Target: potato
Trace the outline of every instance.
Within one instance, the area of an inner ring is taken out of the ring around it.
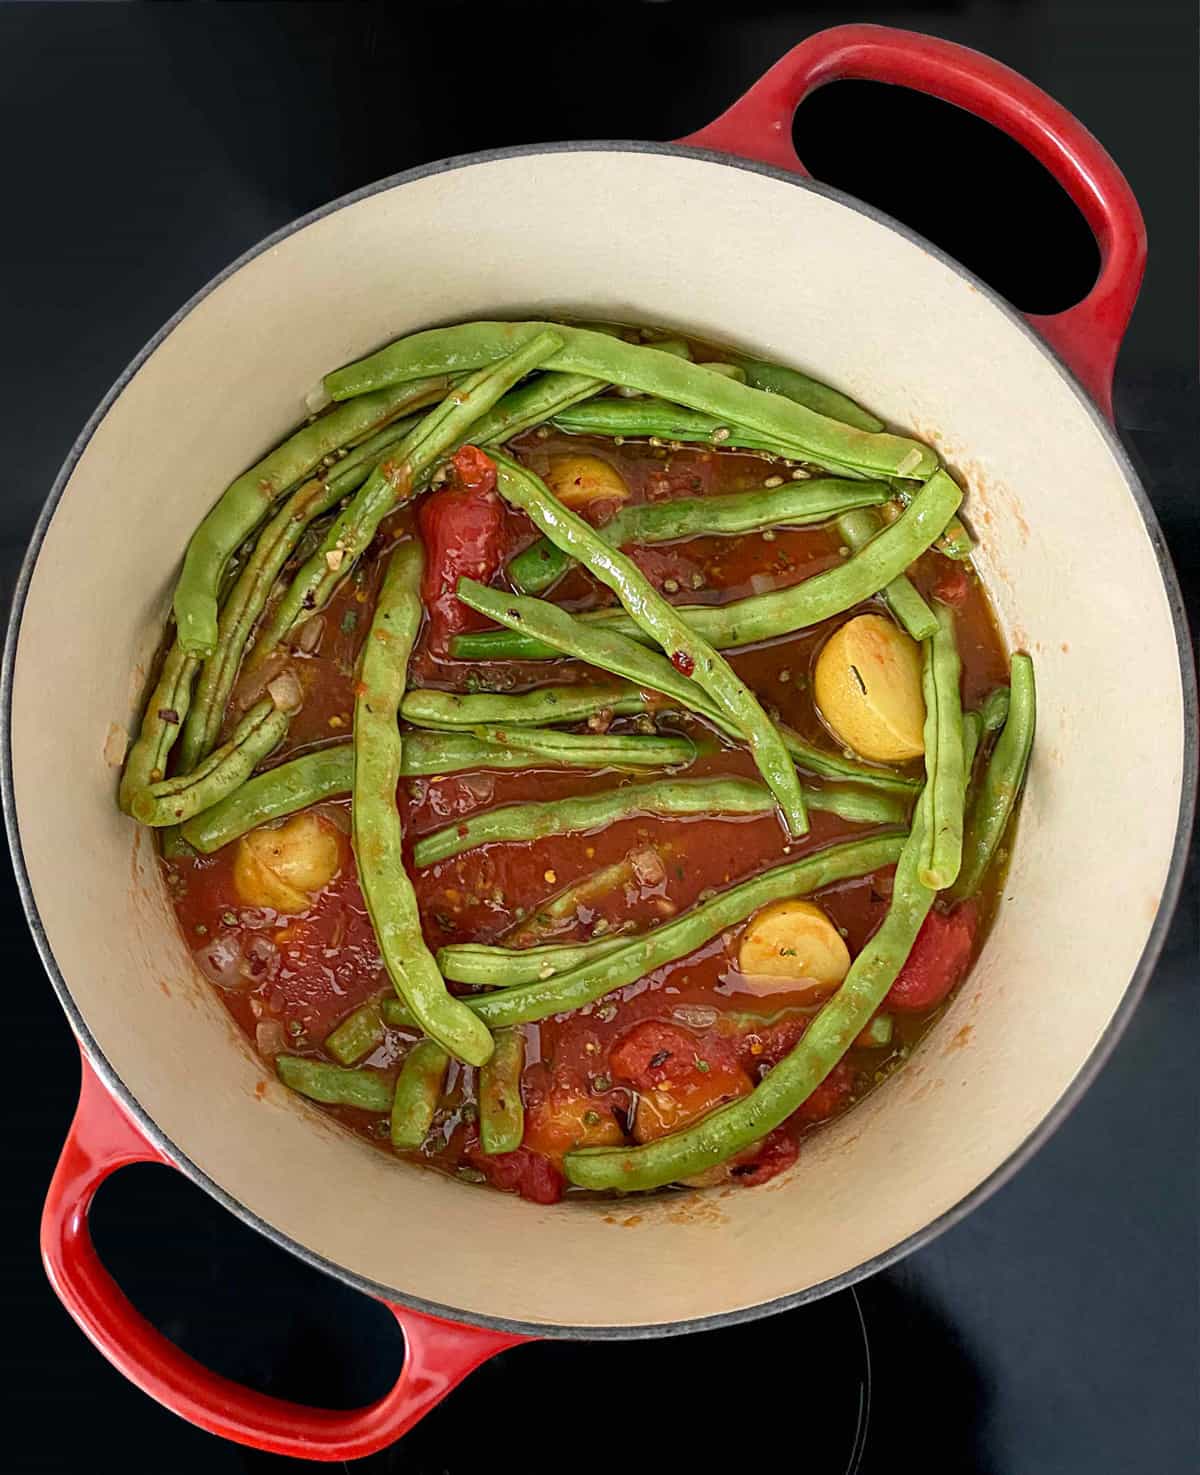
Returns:
[[[553,457],[544,478],[547,485],[563,504],[576,510],[581,510],[593,503],[623,501],[630,496],[628,487],[614,468],[598,457],[587,455],[563,455]]]
[[[865,614],[848,621],[823,645],[814,672],[814,699],[822,717],[840,741],[863,758],[885,763],[916,758],[923,753],[924,704],[921,687],[921,656],[919,646],[884,615]]]
[[[240,838],[234,865],[234,884],[240,898],[249,905],[268,907],[281,913],[294,914],[308,910],[313,893],[319,892],[338,872],[341,862],[341,849],[337,832],[312,813],[301,813],[280,827],[260,827]]]
[[[777,979],[780,989],[792,989],[801,981],[816,983],[831,990],[841,983],[850,967],[850,955],[843,938],[824,912],[813,903],[800,900],[783,900],[769,905],[757,913],[748,924],[740,944],[738,966],[743,974],[762,979]]]

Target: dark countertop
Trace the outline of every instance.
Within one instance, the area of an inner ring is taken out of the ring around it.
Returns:
[[[1200,601],[1200,405],[1196,384],[1196,17],[1192,3],[1041,0],[868,7],[864,13],[744,0],[737,8],[661,3],[572,6],[0,6],[7,200],[0,321],[8,371],[0,514],[0,585],[6,604],[34,518],[77,431],[128,359],[197,287],[265,233],[346,190],[434,157],[512,143],[572,137],[675,137],[706,123],[794,41],[842,18],[870,19],[932,31],[985,49],[1042,84],[1091,126],[1128,174],[1148,219],[1151,265],[1117,373],[1117,419],[1173,547],[1195,627]],[[871,1353],[871,1410],[862,1469],[882,1472],[901,1450],[919,1469],[997,1475],[1183,1475],[1200,1455],[1196,1228],[1198,895],[1195,856],[1183,900],[1148,993],[1098,1082],[1036,1159],[962,1224],[859,1290]],[[820,1475],[845,1469],[858,1412],[862,1340],[847,1296],[743,1328],[631,1347],[561,1345],[517,1349],[478,1373],[408,1440],[357,1469],[466,1472],[484,1459],[539,1470],[698,1462],[707,1469],[788,1448]],[[76,1097],[76,1050],[29,940],[14,888],[0,889],[0,937],[8,986],[6,1196],[0,1252],[7,1320],[3,1377],[13,1399],[0,1464],[15,1474],[105,1469],[223,1472],[317,1468],[239,1451],[179,1422],[125,1383],[92,1349],[54,1300],[36,1258],[37,1213]],[[172,1172],[139,1167],[102,1190],[93,1218],[100,1251],[139,1306],[191,1352],[274,1393],[347,1407],[384,1391],[400,1361],[399,1339],[384,1312],[271,1248]],[[815,174],[892,210],[945,245],[1028,310],[1063,307],[1085,288],[1095,257],[1069,207],[985,128],[865,84],[842,84],[804,107],[797,142]]]

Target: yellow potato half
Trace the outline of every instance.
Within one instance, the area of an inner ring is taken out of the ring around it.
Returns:
[[[280,827],[255,829],[240,839],[234,865],[234,884],[240,898],[249,905],[268,907],[282,913],[293,914],[304,912],[310,907],[312,894],[321,890],[336,874],[340,866],[340,847],[337,832],[310,813],[301,813]]]
[[[628,487],[614,468],[598,457],[583,455],[554,456],[544,477],[547,486],[564,505],[580,511],[593,502],[625,501],[630,495]]]
[[[823,645],[814,672],[814,698],[824,720],[846,746],[866,759],[892,763],[920,756],[923,752],[924,704],[921,688],[921,653],[918,644],[883,615],[865,614],[848,621]]]
[[[738,963],[741,972],[752,977],[778,979],[781,988],[791,988],[801,981],[813,982],[832,989],[841,983],[849,969],[851,960],[845,941],[826,914],[816,904],[801,900],[785,900],[767,905],[752,918],[741,939]]]

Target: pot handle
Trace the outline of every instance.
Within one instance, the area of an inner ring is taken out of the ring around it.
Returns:
[[[1111,157],[1079,120],[1029,80],[990,57],[949,41],[885,26],[849,24],[822,31],[801,42],[779,60],[713,123],[677,142],[732,154],[807,176],[791,142],[791,123],[797,106],[812,90],[832,81],[851,78],[898,84],[953,103],[1003,130],[1041,162],[1075,202],[1095,235],[1102,260],[1099,274],[1087,297],[1070,309],[1054,315],[1025,314],[1027,321],[1048,341],[1111,420],[1113,373],[1117,354],[1143,278],[1147,248],[1144,221],[1132,189]]]
[[[131,1382],[176,1414],[214,1434],[262,1450],[310,1460],[343,1461],[369,1455],[403,1435],[446,1396],[469,1372],[497,1353],[529,1338],[456,1324],[385,1302],[401,1326],[407,1350],[395,1387],[374,1404],[347,1412],[315,1408],[263,1395],[205,1369],[152,1327],[134,1308],[100,1262],[88,1230],[87,1213],[98,1186],[115,1170],[134,1162],[172,1163],[166,1155],[148,1141],[112,1098],[84,1056],[79,1103],[47,1196],[41,1226],[42,1257],[52,1286],[68,1312],[101,1353]]]

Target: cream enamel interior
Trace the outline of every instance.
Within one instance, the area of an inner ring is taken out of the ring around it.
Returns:
[[[1168,873],[1184,766],[1183,701],[1171,615],[1152,547],[1119,463],[1063,373],[983,294],[921,246],[821,193],[701,158],[610,149],[481,160],[388,188],[317,220],[251,260],[203,299],[147,359],[101,422],[72,474],[45,540],[25,608],[14,676],[12,731],[16,814],[32,889],[52,951],[90,1033],[141,1108],[201,1171],[270,1226],[349,1273],[452,1310],[551,1326],[602,1327],[686,1321],[757,1305],[819,1285],[887,1251],[958,1203],[1018,1149],[1078,1074],[1117,1008],[1145,945]],[[222,488],[304,415],[303,395],[330,369],[401,333],[446,320],[561,313],[683,327],[808,369],[932,441],[969,482],[966,510],[983,541],[983,568],[1011,644],[1036,656],[1040,729],[1005,906],[975,974],[908,1067],[854,1112],[812,1140],[795,1171],[763,1189],[545,1209],[396,1164],[333,1126],[272,1081],[187,958],[144,836],[115,810],[114,730],[129,726],[187,536]]]

